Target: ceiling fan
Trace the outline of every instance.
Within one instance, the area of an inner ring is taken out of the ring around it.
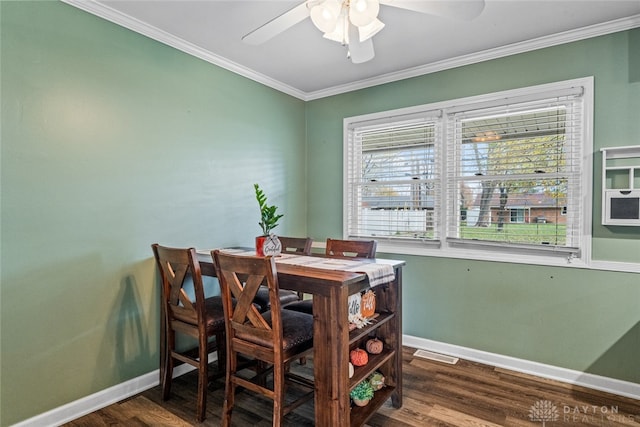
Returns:
[[[339,42],[348,48],[348,56],[353,63],[361,63],[371,60],[375,56],[372,37],[384,28],[385,24],[378,19],[380,5],[390,6],[422,13],[460,19],[471,20],[478,16],[484,8],[484,0],[307,0],[242,37],[243,42],[255,45],[261,44],[310,16],[314,25],[323,32],[325,38]]]

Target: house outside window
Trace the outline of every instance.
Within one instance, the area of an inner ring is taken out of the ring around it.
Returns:
[[[520,262],[565,259],[587,259],[590,253],[591,189],[591,155],[592,78],[563,82],[345,119],[345,186],[344,237],[349,238],[376,238],[381,251],[486,259],[506,259],[517,256]]]

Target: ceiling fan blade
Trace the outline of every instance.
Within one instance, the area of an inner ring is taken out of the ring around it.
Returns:
[[[352,63],[357,64],[366,62],[374,58],[375,54],[372,38],[369,38],[361,42],[359,38],[358,28],[351,24],[349,24],[349,46],[348,44],[349,53]]]
[[[451,1],[435,0],[426,0],[422,1],[410,0],[380,0],[380,4],[414,11],[433,15],[466,20],[471,20],[479,16],[485,6],[485,0],[455,0]]]
[[[242,37],[242,40],[246,43],[254,45],[259,45],[279,34],[310,16],[309,8],[308,9],[306,1],[275,18],[258,28]]]

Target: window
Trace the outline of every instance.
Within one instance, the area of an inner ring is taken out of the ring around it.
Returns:
[[[377,238],[381,251],[418,253],[499,259],[505,256],[582,258],[589,253],[591,209],[591,150],[592,78],[582,79],[358,117],[345,120],[345,238]]]
[[[511,208],[510,211],[510,222],[513,223],[524,223],[525,221],[525,209],[523,208]]]
[[[408,115],[389,123],[365,122],[354,123],[349,128],[349,166],[346,178],[348,197],[350,208],[348,212],[349,235],[353,237],[381,237],[387,239],[432,240],[439,238],[436,216],[440,190],[439,171],[435,156],[436,152],[434,145],[439,128],[439,121],[435,119],[438,112],[414,116]]]

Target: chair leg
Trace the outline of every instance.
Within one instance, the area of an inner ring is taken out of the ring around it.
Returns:
[[[208,358],[207,341],[206,337],[201,337],[199,345],[199,355],[198,378],[197,414],[197,419],[200,423],[205,419],[206,415],[207,385],[208,387]]]
[[[163,304],[161,304],[161,312],[160,333],[160,351],[159,382],[162,387],[164,387],[164,381],[166,369],[166,360],[168,356],[167,338],[166,319],[165,309]]]
[[[266,362],[259,360],[258,360],[256,364],[256,373],[261,375],[257,378],[257,384],[262,387],[265,388],[267,387],[267,378],[268,372],[264,372],[269,370],[269,366]]]
[[[226,364],[226,348],[225,350],[226,345],[224,333],[220,332],[215,335],[215,340],[216,340],[218,373],[222,373],[225,372]]]
[[[161,373],[162,395],[163,400],[168,400],[170,394],[173,371],[174,361],[172,354],[173,350],[175,346],[175,335],[173,331],[167,329],[166,334],[165,349],[165,353],[163,356],[164,366]]]
[[[273,388],[274,392],[273,409],[273,418],[272,423],[273,427],[280,427],[284,416],[285,398],[285,381],[284,377],[285,373],[281,363],[274,364],[273,377]]]
[[[235,384],[232,380],[232,378],[236,373],[238,361],[237,358],[237,353],[231,352],[227,348],[227,361],[225,387],[225,398],[223,403],[222,420],[222,427],[231,427],[231,418],[234,405],[235,395]]]

